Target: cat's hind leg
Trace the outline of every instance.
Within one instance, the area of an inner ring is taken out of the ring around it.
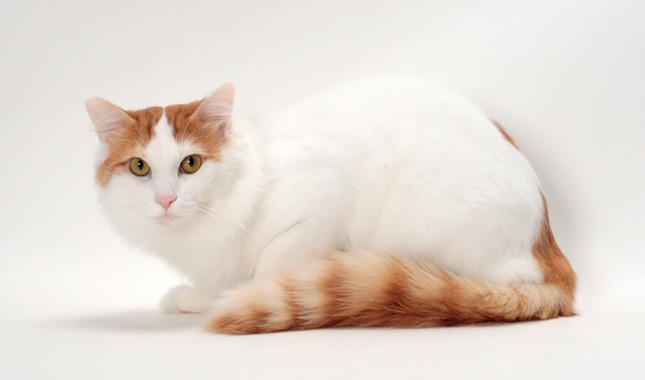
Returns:
[[[288,273],[299,269],[315,258],[324,256],[334,246],[333,237],[334,235],[328,232],[326,234],[321,228],[317,228],[317,223],[309,222],[301,222],[296,224],[281,234],[277,236],[261,251],[254,272],[254,279],[259,279],[270,278],[280,274]]]

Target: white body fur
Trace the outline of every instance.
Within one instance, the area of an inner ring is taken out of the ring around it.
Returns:
[[[295,269],[313,257],[335,250],[361,249],[384,254],[393,253],[426,259],[460,276],[501,284],[540,282],[544,277],[530,251],[544,216],[539,181],[526,159],[502,135],[483,112],[460,96],[435,85],[414,79],[391,78],[366,80],[338,87],[310,98],[292,108],[254,122],[233,118],[231,135],[219,162],[206,162],[194,176],[177,176],[177,162],[193,152],[190,146],[176,143],[165,116],[155,128],[155,135],[141,157],[153,167],[153,180],[145,181],[128,173],[117,174],[101,192],[101,199],[109,216],[129,241],[157,255],[188,276],[196,289],[181,287],[170,292],[161,304],[168,311],[201,311],[220,290],[248,280]],[[178,222],[167,225],[152,219],[163,211],[153,196],[165,189],[176,193],[178,198],[171,208]]]

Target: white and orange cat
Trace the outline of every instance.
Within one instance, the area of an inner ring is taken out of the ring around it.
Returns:
[[[338,326],[429,326],[541,319],[572,315],[576,280],[574,272],[556,244],[549,225],[546,205],[536,174],[508,135],[478,108],[459,95],[422,80],[403,78],[375,78],[333,88],[310,98],[289,109],[263,117],[245,118],[233,112],[234,92],[232,84],[224,84],[206,98],[192,103],[127,111],[103,99],[92,97],[85,102],[102,146],[96,177],[104,210],[122,235],[133,244],[162,258],[190,278],[192,285],[179,285],[164,296],[160,306],[169,313],[196,313],[211,310],[205,326],[212,331],[239,334]]]

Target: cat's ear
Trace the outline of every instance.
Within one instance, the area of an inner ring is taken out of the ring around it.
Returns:
[[[226,118],[231,116],[234,99],[234,87],[232,83],[224,83],[202,101],[197,111],[197,117],[204,121]]]
[[[201,121],[207,123],[215,123],[220,132],[226,135],[230,128],[230,124],[234,99],[234,87],[232,83],[227,82],[222,85],[204,99],[196,111],[195,116]]]
[[[104,99],[96,97],[89,97],[85,103],[87,112],[95,126],[97,135],[102,143],[108,141],[110,135],[121,126],[122,126],[133,121],[123,109]]]

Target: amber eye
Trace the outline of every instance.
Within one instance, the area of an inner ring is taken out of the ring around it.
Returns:
[[[202,164],[202,160],[201,156],[197,155],[189,155],[183,159],[181,163],[180,168],[184,173],[188,174],[192,174],[196,172],[200,168]]]
[[[135,157],[130,159],[129,164],[130,171],[135,175],[140,176],[146,176],[150,171],[150,166],[142,159],[138,157]]]

